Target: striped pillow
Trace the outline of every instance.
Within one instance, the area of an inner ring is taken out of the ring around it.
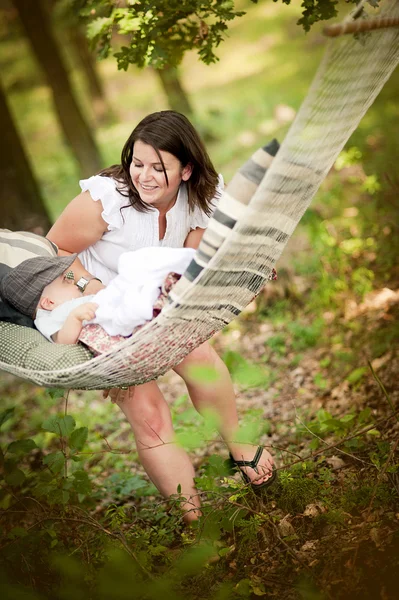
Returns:
[[[39,235],[29,232],[13,232],[7,229],[0,229],[0,278],[4,276],[10,268],[13,268],[25,260],[39,256],[48,256],[52,257],[57,255],[57,247],[49,240]],[[34,327],[33,320],[23,314],[6,302],[0,299],[0,321],[4,321],[32,328]]]
[[[0,263],[7,265],[13,268],[25,260],[31,258],[38,256],[48,256],[52,257],[57,255],[57,247],[49,240],[39,235],[29,232],[13,232],[7,229],[0,229]]]
[[[195,256],[174,289],[170,294],[171,301],[177,302],[183,294],[200,274],[226,240],[240,218],[246,211],[247,207],[271,164],[279,149],[280,143],[274,138],[271,142],[256,151],[248,161],[239,169],[223,192],[216,209],[205,232]],[[275,274],[271,273],[270,279],[275,279]]]

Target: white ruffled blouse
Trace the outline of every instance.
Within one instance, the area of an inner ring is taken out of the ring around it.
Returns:
[[[196,206],[193,211],[189,212],[186,183],[182,183],[175,204],[166,214],[167,226],[163,240],[159,240],[159,211],[153,207],[146,213],[139,212],[129,205],[129,199],[118,191],[116,182],[113,178],[96,175],[79,182],[81,187],[82,191],[89,191],[93,201],[101,201],[103,208],[101,215],[109,227],[100,240],[80,253],[79,257],[85,267],[92,275],[100,278],[105,285],[116,275],[119,257],[124,252],[152,246],[182,247],[189,232],[197,228],[206,228],[210,218]],[[223,188],[223,180],[220,175],[218,189],[219,195]],[[214,211],[217,204],[216,197],[212,203]]]

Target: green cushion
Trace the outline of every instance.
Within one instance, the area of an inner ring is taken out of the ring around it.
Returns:
[[[75,345],[67,345],[51,343],[39,332],[33,329],[5,322],[0,322],[0,362],[23,368],[35,370],[57,370],[72,367],[90,360],[93,356],[89,350],[79,344]]]

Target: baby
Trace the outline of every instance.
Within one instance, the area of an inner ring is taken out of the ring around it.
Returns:
[[[89,321],[94,321],[104,328],[108,336],[119,337],[130,335],[134,328],[153,318],[153,306],[159,294],[160,287],[170,270],[182,274],[195,254],[193,249],[158,248],[154,247],[126,253],[120,257],[118,268],[119,274],[110,282],[109,286],[96,294],[84,296],[75,283],[73,273],[70,268],[77,255],[73,254],[67,257],[37,257],[26,260],[9,272],[0,282],[0,296],[11,304],[18,310],[34,319],[36,328],[51,341],[64,344],[75,344],[80,339],[83,326]]]
[[[70,344],[76,343],[83,325],[83,321],[93,319],[98,305],[91,301],[95,296],[84,296],[75,284],[72,271],[68,270],[78,255],[74,254],[67,257],[37,257],[25,260],[19,265],[13,268],[2,280],[0,286],[0,295],[19,311],[35,320],[35,326],[49,339],[57,343]],[[56,315],[55,309],[58,309],[58,318],[53,326],[40,316],[43,312]]]

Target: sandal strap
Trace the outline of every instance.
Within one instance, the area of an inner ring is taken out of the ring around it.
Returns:
[[[235,463],[238,467],[249,467],[253,469],[255,469],[257,466],[262,455],[263,451],[263,447],[259,446],[254,456],[254,457],[251,461],[239,460],[233,459]]]

